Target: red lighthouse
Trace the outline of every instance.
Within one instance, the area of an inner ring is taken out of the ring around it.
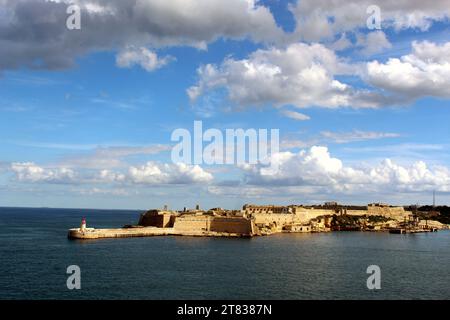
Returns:
[[[86,229],[86,219],[83,217],[81,221],[81,223],[80,230],[83,231]]]

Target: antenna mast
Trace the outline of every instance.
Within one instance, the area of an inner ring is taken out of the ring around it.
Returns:
[[[434,208],[436,203],[435,202],[435,190],[433,190],[433,208]]]

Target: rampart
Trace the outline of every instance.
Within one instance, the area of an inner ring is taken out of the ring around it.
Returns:
[[[242,217],[219,217],[204,215],[182,215],[175,218],[174,226],[174,230],[181,232],[209,232],[226,233],[248,235],[253,235],[255,232],[253,220]]]
[[[348,206],[333,206],[329,207],[317,206],[306,207],[293,205],[284,207],[268,205],[264,206],[250,205],[244,205],[243,210],[246,215],[255,219],[255,225],[271,225],[276,227],[280,231],[284,226],[292,224],[308,224],[313,220],[325,216],[341,215],[364,216],[381,216],[398,221],[402,221],[410,216],[413,212],[405,211],[403,207],[393,207],[385,205],[372,204],[365,207]]]
[[[160,228],[166,228],[173,227],[175,215],[174,214],[176,213],[169,211],[149,210],[141,215],[138,224],[140,226],[152,226]]]

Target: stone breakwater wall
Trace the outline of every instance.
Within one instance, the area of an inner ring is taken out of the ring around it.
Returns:
[[[70,229],[68,235],[69,239],[89,239],[112,238],[117,238],[140,237],[158,236],[169,235],[174,235],[175,231],[171,228],[141,227],[143,228],[128,228],[106,229],[99,229],[89,228],[82,230],[79,228]]]
[[[107,238],[119,238],[140,237],[163,236],[185,236],[208,237],[249,237],[253,235],[249,234],[235,233],[212,231],[186,230],[177,230],[173,228],[141,227],[143,228],[128,228],[106,229],[98,229],[90,228],[86,230],[81,230],[80,228],[70,229],[68,235],[69,239],[89,240]]]

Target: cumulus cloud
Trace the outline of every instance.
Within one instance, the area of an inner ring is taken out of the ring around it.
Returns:
[[[167,56],[159,58],[155,52],[153,52],[146,48],[142,47],[138,48],[130,47],[119,52],[116,58],[116,65],[122,68],[129,68],[138,65],[147,71],[150,72],[160,68],[166,65],[175,59],[175,58],[171,56]]]
[[[124,174],[119,172],[115,172],[107,169],[103,169],[95,176],[94,180],[101,183],[126,182],[125,181],[127,180],[127,176]]]
[[[406,97],[413,98],[418,98],[424,96],[450,97],[450,42],[440,44],[425,41],[421,42],[412,42],[412,53],[398,58],[391,58],[385,63],[381,63],[377,61],[372,61],[367,64],[367,77],[366,81],[375,86]]]
[[[129,170],[129,178],[133,183],[152,184],[184,184],[208,182],[213,181],[213,176],[198,165],[187,165],[182,163],[174,164],[158,164],[153,162],[149,162],[141,167],[131,167]]]
[[[237,60],[228,57],[221,65],[206,64],[198,69],[198,83],[187,90],[188,95],[192,101],[196,101],[199,97],[217,89],[225,89],[230,100],[242,106],[268,105],[268,104],[277,106],[292,105],[299,107],[319,106],[333,108],[345,106],[362,107],[377,107],[383,103],[383,97],[373,92],[356,89],[336,79],[338,75],[351,75],[358,71],[357,67],[348,64],[337,57],[333,51],[320,44],[295,43],[288,46],[284,49],[271,48],[267,49],[260,49],[252,53],[247,59]]]
[[[362,46],[361,53],[364,55],[369,56],[383,51],[392,47],[392,45],[387,38],[383,31],[376,31],[368,33],[366,36],[361,36],[357,44],[358,46]]]
[[[71,169],[67,168],[44,168],[37,165],[32,162],[26,162],[22,163],[11,163],[11,169],[14,173],[19,181],[30,182],[37,182],[60,183],[74,183],[76,176],[75,172]]]
[[[278,165],[279,171],[274,171],[261,165],[246,167],[246,180],[248,184],[255,185],[290,186],[316,186],[325,187],[334,191],[350,190],[356,192],[381,191],[385,190],[400,191],[412,191],[435,190],[446,192],[450,191],[450,170],[445,167],[439,167],[429,168],[424,161],[418,161],[406,167],[395,163],[387,158],[376,166],[356,168],[345,166],[340,159],[332,157],[326,147],[314,146],[307,150],[303,150],[297,153],[287,152],[281,152],[272,156],[271,161]]]
[[[353,45],[351,41],[348,38],[346,34],[347,33],[342,33],[339,39],[338,39],[333,43],[330,46],[329,44],[330,49],[337,51],[341,51],[346,49],[352,46]]]
[[[81,168],[52,167],[46,168],[30,162],[23,163],[11,163],[10,170],[14,173],[17,180],[21,182],[46,183],[64,183],[87,184],[106,184],[131,185],[135,184],[152,185],[209,183],[214,179],[213,175],[199,166],[195,165],[150,162],[140,166],[131,166],[126,170],[113,170],[109,169],[95,170],[84,170]]]
[[[277,25],[268,8],[258,4],[253,0],[178,0],[174,1],[156,0],[79,0],[73,1],[65,0],[57,1],[35,0],[2,0],[0,7],[0,69],[14,69],[22,67],[54,69],[68,68],[73,65],[76,57],[93,51],[108,50],[120,50],[130,46],[156,48],[185,45],[206,49],[207,44],[219,38],[229,38],[238,39],[248,37],[258,42],[274,42],[283,37],[283,32]],[[74,3],[81,7],[81,30],[70,30],[66,28],[67,6]],[[150,67],[140,59],[134,62]],[[152,55],[147,53],[146,60]]]
[[[365,63],[352,63],[340,58],[330,49],[321,44],[298,43],[289,45],[283,49],[271,48],[258,50],[250,54],[247,59],[236,60],[228,57],[220,65],[208,64],[198,68],[198,83],[187,90],[187,94],[193,103],[216,92],[224,90],[228,99],[239,107],[272,105],[276,107],[291,105],[299,108],[316,107],[337,108],[341,107],[364,108],[375,108],[387,106],[404,106],[424,96],[442,97],[446,98],[450,97],[450,42],[440,44],[425,41],[412,43],[412,52],[399,58],[391,58],[385,63],[375,60]],[[377,48],[390,46],[383,33],[374,32],[362,40],[364,49],[374,53]],[[357,78],[366,88],[354,87],[342,80],[343,75]]]
[[[146,185],[184,184],[207,183],[213,181],[213,175],[197,165],[188,165],[180,163],[177,164],[167,163],[147,162],[146,164],[139,166],[131,166],[125,171],[118,171],[106,169],[101,170],[83,180],[86,183],[114,184],[125,185],[139,184]]]
[[[296,28],[294,35],[298,40],[311,41],[332,40],[336,34],[363,29],[367,29],[366,22],[370,15],[367,10],[370,6],[375,5],[380,8],[382,29],[391,28],[395,30],[414,29],[424,31],[429,29],[433,22],[449,20],[450,14],[450,0],[437,0],[430,2],[415,0],[401,0],[397,1],[383,0],[337,0],[333,1],[325,0],[302,0],[290,6],[290,10],[294,14],[296,21]]]

